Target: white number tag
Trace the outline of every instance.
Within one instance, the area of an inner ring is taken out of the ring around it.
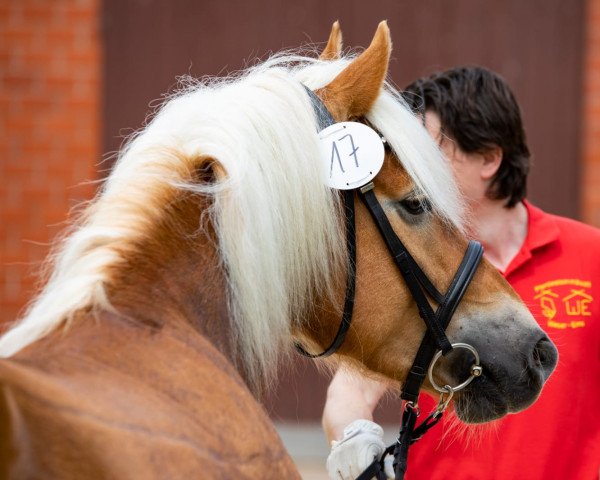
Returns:
[[[384,146],[379,134],[369,127],[363,124],[355,122],[340,122],[329,126],[321,131],[319,135],[325,182],[329,186],[336,189],[345,190],[358,188],[366,184],[374,178],[381,169],[384,159]]]

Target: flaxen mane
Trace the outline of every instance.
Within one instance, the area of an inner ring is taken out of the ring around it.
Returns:
[[[120,155],[111,174],[81,220],[80,226],[64,240],[54,257],[51,278],[20,321],[0,339],[0,356],[9,356],[61,326],[66,326],[78,311],[113,309],[108,293],[116,272],[165,213],[165,207],[182,189],[213,197],[210,215],[218,236],[220,253],[229,284],[230,308],[242,357],[250,367],[251,376],[263,375],[275,363],[283,342],[288,342],[291,328],[312,306],[316,292],[323,294],[336,269],[346,261],[338,194],[322,184],[314,112],[302,83],[314,90],[327,84],[350,62],[351,57],[326,62],[293,55],[278,55],[236,77],[200,81],[169,98],[145,128],[134,136]],[[427,194],[436,211],[451,223],[461,225],[461,207],[450,171],[431,139],[391,86],[386,85],[367,118],[384,136],[418,187]],[[202,184],[192,181],[200,160],[210,158],[222,173],[215,184]]]

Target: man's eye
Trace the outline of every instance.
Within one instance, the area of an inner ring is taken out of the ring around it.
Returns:
[[[399,202],[403,209],[407,212],[412,215],[419,215],[425,212],[430,210],[430,205],[427,199],[423,198],[415,197],[409,197]]]

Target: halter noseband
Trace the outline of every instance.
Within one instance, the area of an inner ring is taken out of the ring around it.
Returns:
[[[401,398],[406,401],[400,432],[397,442],[388,448],[381,460],[377,459],[357,478],[363,480],[375,477],[385,479],[383,468],[383,457],[393,451],[396,479],[402,479],[406,470],[408,447],[439,421],[454,392],[466,386],[473,378],[481,373],[477,352],[467,344],[451,344],[444,332],[474,275],[483,255],[483,248],[479,242],[470,240],[460,265],[446,293],[440,293],[420,267],[393,229],[386,214],[374,193],[374,184],[370,182],[360,188],[343,192],[348,260],[348,272],[343,314],[339,329],[331,345],[319,354],[310,354],[297,342],[296,347],[302,354],[311,358],[330,356],[340,347],[351,324],[356,282],[356,243],[354,197],[355,191],[367,208],[416,303],[421,317],[427,326],[427,330],[416,355],[408,375],[402,387]],[[470,349],[475,354],[476,363],[471,370],[469,379],[457,387],[446,386],[437,388],[442,394],[438,408],[420,426],[415,428],[418,413],[418,401],[419,391],[429,371],[430,380],[434,386],[432,371],[438,357],[452,351],[453,347]],[[318,121],[320,131],[336,122],[318,96],[305,86]],[[435,313],[427,298],[428,294],[438,305]]]

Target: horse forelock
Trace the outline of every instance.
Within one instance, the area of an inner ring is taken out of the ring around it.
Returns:
[[[460,231],[464,231],[465,218],[465,205],[456,184],[449,164],[418,118],[408,108],[398,92],[388,85],[382,93],[368,115],[368,119],[382,134],[396,155],[401,164],[415,184],[416,188],[426,195],[438,216],[446,223],[456,228]]]
[[[366,118],[383,135],[417,188],[426,194],[437,214],[447,223],[463,231],[466,219],[465,204],[459,192],[450,167],[439,148],[425,129],[420,118],[411,111],[397,89],[387,81]],[[298,69],[296,77],[312,89],[323,88],[346,66],[350,63],[351,58],[343,58],[335,61],[311,63]]]
[[[252,69],[243,76],[194,84],[168,100],[148,125],[134,136],[122,153],[105,184],[76,231],[66,238],[54,259],[52,277],[18,324],[0,338],[0,355],[8,356],[47,334],[84,309],[112,309],[108,292],[115,272],[143,237],[152,235],[153,227],[165,212],[165,205],[177,192],[190,191],[212,196],[210,215],[218,235],[218,246],[229,286],[229,305],[241,358],[252,382],[271,371],[294,326],[301,323],[318,295],[333,295],[333,280],[346,259],[338,195],[322,184],[314,112],[300,81],[314,90],[329,83],[350,61],[347,57],[330,63],[292,55],[279,55]],[[388,85],[375,104],[368,119],[382,132],[419,188],[428,194],[433,205],[447,221],[460,225],[461,207],[452,178],[436,147],[417,120],[399,100],[397,93]],[[226,175],[216,183],[204,184],[193,181],[199,158],[211,158]]]

